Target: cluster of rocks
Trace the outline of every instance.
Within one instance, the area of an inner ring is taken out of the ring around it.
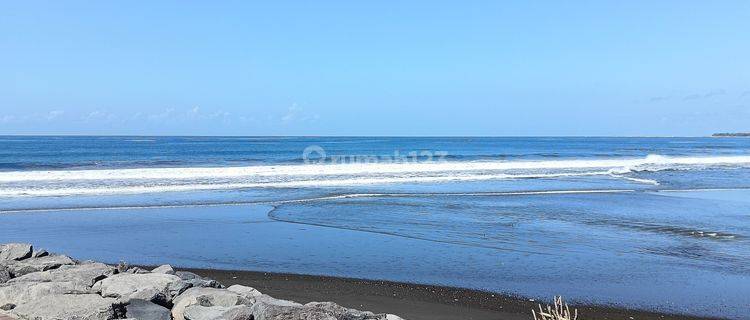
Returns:
[[[176,271],[169,265],[164,265],[150,271],[121,264],[116,266],[90,261],[78,261],[64,255],[49,253],[44,250],[34,250],[30,244],[11,243],[0,245],[0,320],[21,319],[47,320],[72,319],[80,320],[113,319],[168,320],[207,320],[212,319],[243,320],[280,320],[285,319],[304,320],[403,320],[395,315],[374,313],[346,308],[331,302],[313,302],[305,304],[273,298],[247,286],[233,285],[225,288],[222,284],[190,272]]]

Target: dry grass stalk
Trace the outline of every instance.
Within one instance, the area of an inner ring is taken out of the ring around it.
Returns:
[[[578,315],[575,308],[572,315],[566,302],[565,304],[561,296],[556,296],[554,299],[554,307],[550,306],[547,306],[545,311],[540,303],[538,314],[536,310],[531,310],[535,320],[576,320]]]

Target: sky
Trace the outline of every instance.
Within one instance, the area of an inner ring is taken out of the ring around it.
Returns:
[[[750,1],[279,1],[7,1],[0,3],[0,134],[177,135],[310,135],[551,136],[699,136],[719,132],[750,131]]]

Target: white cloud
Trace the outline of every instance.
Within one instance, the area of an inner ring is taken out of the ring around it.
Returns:
[[[314,122],[320,119],[320,115],[316,114],[311,114],[305,113],[303,109],[297,106],[296,103],[287,109],[287,111],[280,119],[282,123],[286,124],[294,122],[301,123],[305,123]]]
[[[257,122],[257,121],[254,117],[241,115],[237,118],[240,122],[244,123],[251,122]]]
[[[709,98],[726,94],[726,91],[723,89],[717,89],[719,90],[715,90],[704,93],[696,93],[688,95],[684,97],[684,100],[688,100],[705,99]]]
[[[153,121],[159,121],[164,120],[170,118],[174,112],[174,108],[168,108],[162,111],[163,112],[148,115],[148,120]]]
[[[288,123],[293,121],[297,118],[300,111],[302,111],[296,106],[298,105],[294,104],[292,106],[288,108],[287,112],[281,117],[281,121],[284,123]]]
[[[55,119],[64,114],[64,111],[60,110],[53,110],[49,112],[43,117],[48,121],[51,121]]]
[[[2,115],[4,116],[0,116],[0,123],[8,123],[13,122],[17,119],[15,116],[11,115]]]
[[[229,112],[225,112],[225,111],[220,110],[210,114],[207,118],[210,119],[218,119],[216,118],[228,119],[231,114]]]
[[[197,106],[195,106],[187,111],[186,116],[187,114],[187,118],[192,119],[198,117],[198,116],[200,112],[200,108]]]
[[[99,110],[95,110],[81,117],[81,118],[84,122],[99,121],[112,121],[118,118],[118,116],[112,113],[106,112],[108,111]]]

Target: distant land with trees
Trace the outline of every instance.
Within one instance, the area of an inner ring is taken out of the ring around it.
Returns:
[[[716,133],[711,136],[715,137],[750,137],[750,132],[742,132],[738,133]]]

